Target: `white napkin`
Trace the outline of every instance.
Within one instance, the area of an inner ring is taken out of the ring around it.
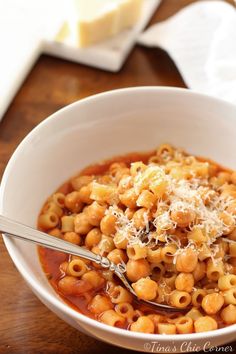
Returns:
[[[223,98],[236,104],[236,12],[234,7],[224,1],[203,1],[195,3],[186,7],[167,20],[152,26],[139,37],[138,43],[146,46],[153,47],[157,46],[167,51],[176,64],[185,82],[188,87],[197,91]]]

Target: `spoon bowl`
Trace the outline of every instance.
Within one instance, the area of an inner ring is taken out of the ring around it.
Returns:
[[[4,233],[4,235],[17,238],[34,243],[47,248],[81,257],[85,259],[89,260],[98,264],[102,267],[114,272],[133,296],[138,297],[124,274],[126,271],[125,266],[121,263],[116,264],[110,261],[109,259],[98,254],[95,254],[87,249],[63,240],[58,238],[53,237],[45,233],[10,219],[0,214],[0,232]],[[179,312],[187,309],[178,309],[174,307],[164,304],[157,303],[152,301],[146,301],[138,299],[142,303],[150,306],[155,307],[159,310],[172,311]]]

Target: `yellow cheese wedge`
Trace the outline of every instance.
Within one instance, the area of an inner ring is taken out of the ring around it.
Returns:
[[[70,4],[70,11],[68,21],[68,25],[70,33],[74,40],[73,41],[80,47],[85,47],[104,40],[119,33],[126,28],[133,26],[138,21],[142,8],[143,0],[73,0]]]

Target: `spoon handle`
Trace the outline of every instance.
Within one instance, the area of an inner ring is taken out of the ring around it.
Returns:
[[[113,271],[117,271],[117,266],[106,258],[95,254],[88,250],[84,248],[55,237],[53,237],[47,234],[5,217],[5,216],[0,215],[0,232],[7,236],[11,236],[22,240],[29,241],[48,248],[66,253],[75,255],[89,260],[101,265],[103,268],[107,268]]]

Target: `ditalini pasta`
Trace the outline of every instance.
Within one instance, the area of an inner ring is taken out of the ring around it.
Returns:
[[[139,298],[172,305],[176,308],[176,315],[159,313],[134,300],[133,296],[119,282],[111,272],[88,260],[41,248],[39,250],[42,265],[52,285],[68,304],[82,313],[106,324],[144,333],[179,334],[208,331],[236,323],[236,173],[226,169],[209,160],[192,156],[167,144],[163,144],[154,152],[143,154],[130,154],[112,159],[87,168],[62,186],[58,191],[50,196],[43,207],[38,220],[38,227],[51,235],[87,248],[96,254],[101,254],[117,264],[122,263],[126,270],[126,275]],[[185,314],[177,310],[187,308]]]

